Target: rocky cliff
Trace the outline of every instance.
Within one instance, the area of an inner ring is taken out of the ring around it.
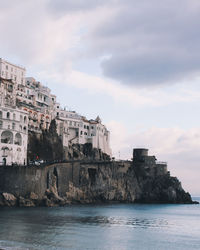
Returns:
[[[62,148],[62,142],[56,131],[56,126],[55,121],[52,121],[49,131],[44,131],[39,136],[33,133],[29,133],[29,138],[28,157],[32,164],[27,166],[0,166],[0,206],[53,206],[64,205],[74,203],[84,203],[127,202],[132,203],[136,202],[145,203],[193,203],[190,194],[184,191],[178,179],[171,176],[167,169],[167,164],[162,162],[157,162],[156,156],[148,156],[148,149],[135,149],[133,153],[133,161],[111,161],[110,157],[104,154],[98,149],[93,149],[91,144],[86,144],[82,145],[76,144],[69,145],[67,149]],[[44,165],[34,165],[33,162],[36,158],[44,161]]]
[[[29,166],[15,167],[6,167],[0,168],[0,206],[56,206],[74,203],[83,203],[81,204],[92,203],[119,202],[132,203],[138,202],[143,203],[185,203],[192,204],[193,202],[189,193],[185,192],[177,178],[170,176],[168,172],[159,174],[154,171],[150,175],[148,169],[142,171],[136,167],[133,161],[127,162],[95,161],[97,162],[87,161],[76,161],[65,163],[59,163],[47,166],[42,166],[38,167],[34,166],[28,167]]]

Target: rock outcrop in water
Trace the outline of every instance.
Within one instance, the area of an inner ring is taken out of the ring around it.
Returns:
[[[95,161],[94,155],[90,155],[88,160],[84,159],[52,164],[41,166],[23,166],[19,167],[15,166],[4,166],[0,167],[0,206],[57,206],[75,203],[80,203],[84,204],[89,203],[121,202],[132,203],[138,202],[143,203],[185,203],[192,204],[193,202],[189,193],[185,192],[177,178],[171,177],[167,169],[166,163],[161,163],[157,162],[155,156],[148,156],[148,150],[144,149],[134,149],[133,161],[112,161],[99,158]]]

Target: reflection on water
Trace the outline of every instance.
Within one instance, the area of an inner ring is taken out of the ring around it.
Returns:
[[[57,208],[6,208],[0,209],[0,248],[7,249],[123,249],[199,249],[200,243],[200,205],[108,205],[106,206],[73,206]]]

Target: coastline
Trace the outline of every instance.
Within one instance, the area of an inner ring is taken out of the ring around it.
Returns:
[[[146,163],[139,164],[136,160],[132,161],[105,161],[101,160],[73,161],[43,166],[0,166],[0,206],[17,206],[21,207],[50,206],[64,206],[74,204],[114,204],[118,203],[157,204],[198,204],[198,202],[193,201],[189,193],[185,192],[179,180],[175,177],[170,176],[170,173],[164,168],[162,172],[157,165],[149,165],[148,169]]]

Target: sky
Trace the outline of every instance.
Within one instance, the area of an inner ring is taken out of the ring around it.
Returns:
[[[50,88],[62,106],[70,110],[74,110],[90,119],[94,119],[99,115],[110,131],[113,156],[123,159],[131,159],[133,148],[140,147],[149,148],[149,154],[156,156],[159,161],[168,161],[168,168],[172,175],[178,177],[182,183],[183,187],[193,195],[200,195],[200,116],[198,110],[200,110],[200,35],[199,31],[200,19],[200,0],[184,0],[180,1],[170,0],[41,0],[0,0],[0,57],[19,65],[26,67],[27,76],[32,76]]]

